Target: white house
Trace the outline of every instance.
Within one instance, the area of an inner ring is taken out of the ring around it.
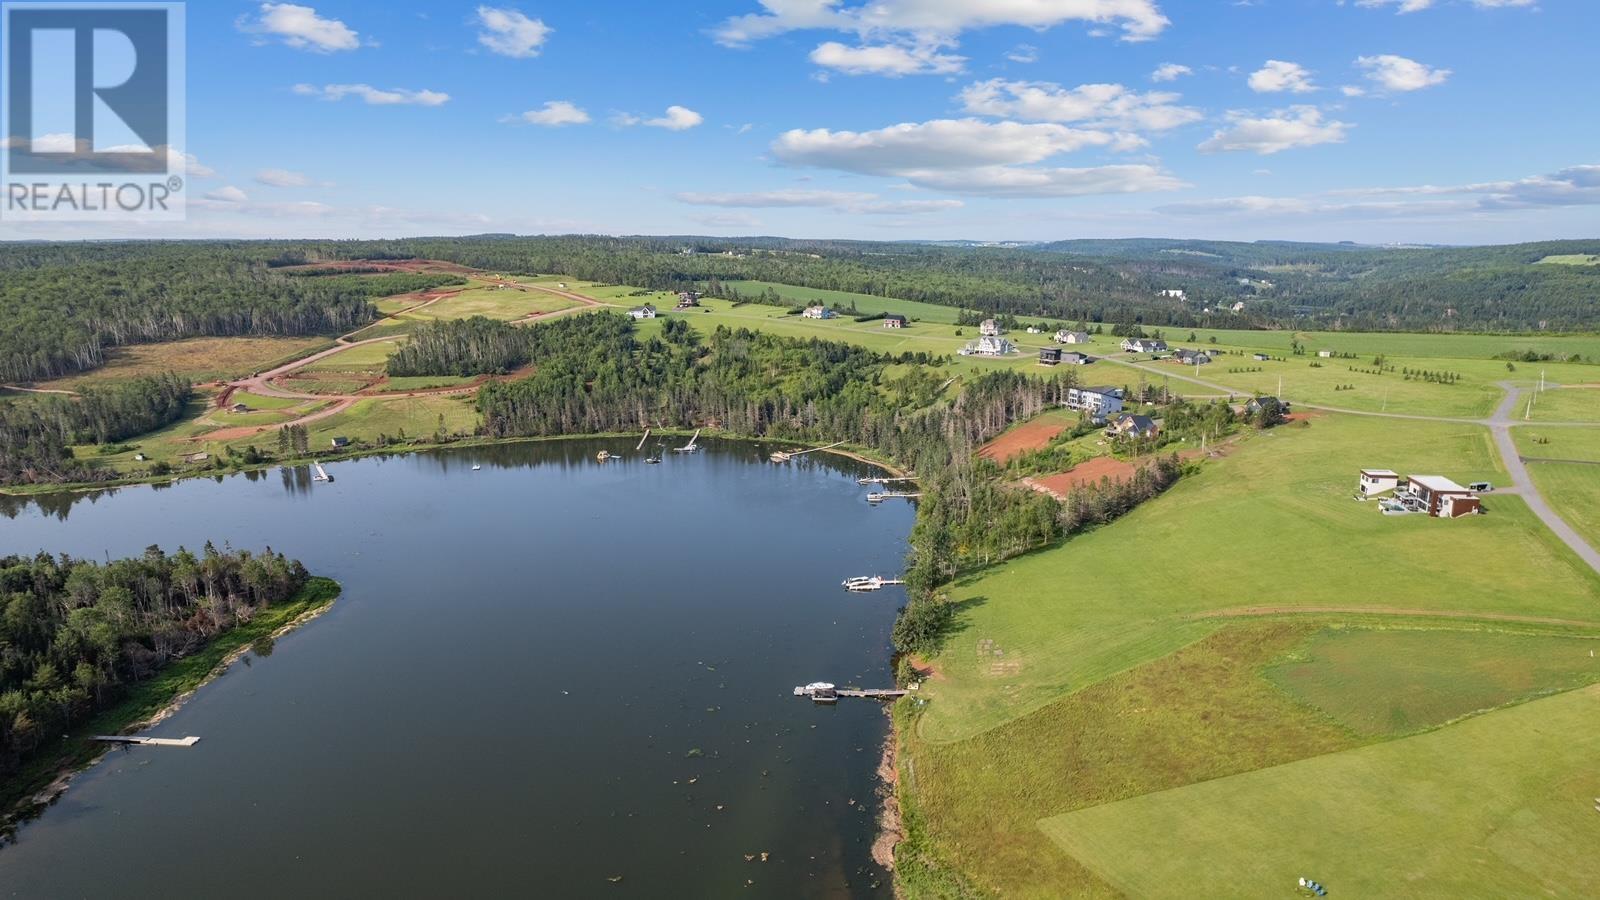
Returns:
[[[1243,301],[1239,301],[1234,303],[1231,308],[1232,312],[1237,313],[1244,311],[1245,305]]]
[[[1400,477],[1397,472],[1385,469],[1361,469],[1359,476],[1359,485],[1358,489],[1362,495],[1369,497],[1378,494],[1395,490],[1398,486]]]
[[[982,336],[976,341],[970,343],[959,351],[960,356],[980,356],[995,357],[1007,355],[1016,352],[1015,346],[1006,339],[993,336]]]
[[[802,316],[806,318],[817,319],[829,319],[833,318],[837,315],[831,308],[820,305],[815,306],[809,306],[803,311]]]
[[[1004,333],[1004,330],[995,319],[986,319],[979,326],[980,335],[990,337],[997,337]]]
[[[1150,353],[1165,352],[1168,348],[1166,341],[1142,338],[1128,338],[1123,341],[1121,346],[1124,351],[1140,353]]]
[[[1319,350],[1316,355],[1320,358],[1332,358],[1334,355],[1334,351],[1330,350]]]
[[[1041,334],[1043,330],[1036,326],[1028,326],[1026,329],[1026,333],[1032,335]]]
[[[1123,408],[1122,389],[1108,386],[1069,388],[1065,405],[1069,408],[1083,411],[1097,417],[1103,417],[1120,412]]]
[[[1089,333],[1065,330],[1061,330],[1055,334],[1054,339],[1057,343],[1068,344],[1086,344],[1090,342],[1090,338]]]
[[[629,314],[634,320],[654,319],[657,315],[657,311],[653,305],[647,305],[629,310]]]
[[[1186,292],[1182,289],[1164,289],[1158,292],[1159,296],[1167,297],[1177,299],[1181,301],[1186,299]]]

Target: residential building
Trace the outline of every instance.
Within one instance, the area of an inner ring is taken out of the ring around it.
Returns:
[[[1069,388],[1065,405],[1069,408],[1083,411],[1097,417],[1101,417],[1119,413],[1123,408],[1123,389],[1107,386]]]
[[[908,323],[907,317],[903,315],[893,314],[887,314],[884,320],[884,327],[890,329],[900,329],[906,327]]]
[[[1407,477],[1399,486],[1421,502],[1430,516],[1450,518],[1479,512],[1481,508],[1477,495],[1468,488],[1462,486],[1443,476],[1429,475],[1414,475]]]
[[[1271,358],[1269,354],[1257,352],[1252,354],[1252,358],[1256,361],[1269,361]]]
[[[835,317],[836,313],[831,308],[820,305],[808,306],[802,313],[803,317],[814,319],[830,319]]]
[[[1265,401],[1272,400],[1277,402],[1279,413],[1283,415],[1289,414],[1291,406],[1289,402],[1270,396],[1255,397],[1245,403],[1245,411],[1249,414],[1253,415],[1259,413],[1262,408]]]
[[[992,336],[984,336],[975,341],[970,343],[959,351],[959,355],[970,356],[980,356],[995,357],[1007,355],[1016,352],[1015,346],[1006,339]]]
[[[1204,351],[1193,350],[1181,348],[1174,352],[1174,359],[1181,364],[1200,366],[1212,362],[1210,355]]]
[[[681,310],[698,307],[702,294],[696,291],[683,291],[678,293],[678,302],[675,309]]]
[[[1154,420],[1147,416],[1126,414],[1119,417],[1108,427],[1107,434],[1114,437],[1154,438],[1159,432],[1159,426]]]
[[[1320,358],[1332,358],[1335,353],[1331,350],[1319,350],[1316,355]]]
[[[1165,352],[1169,349],[1165,341],[1145,338],[1128,338],[1123,341],[1121,346],[1124,351],[1140,353],[1150,353]]]
[[[630,310],[629,314],[633,319],[638,320],[652,319],[657,317],[657,309],[652,305],[647,304]]]
[[[1090,335],[1085,332],[1062,330],[1055,333],[1054,340],[1058,343],[1073,345],[1080,344],[1088,344],[1090,341]]]
[[[1060,348],[1047,347],[1039,349],[1039,364],[1053,366],[1061,363],[1063,354]]]
[[[1400,477],[1397,472],[1385,469],[1361,469],[1359,475],[1358,489],[1361,494],[1368,497],[1395,490],[1399,485]]]
[[[332,447],[336,449],[344,448],[349,446],[350,441],[347,437],[337,436],[332,438],[330,442]]]
[[[1070,351],[1062,353],[1061,362],[1071,365],[1085,365],[1095,362],[1094,358],[1086,354]]]
[[[1165,289],[1158,292],[1159,296],[1177,299],[1182,301],[1187,299],[1185,290],[1181,289]]]
[[[997,337],[1003,334],[1004,330],[995,319],[986,319],[980,325],[980,336]]]

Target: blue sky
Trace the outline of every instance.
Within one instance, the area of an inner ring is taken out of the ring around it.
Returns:
[[[1147,236],[1467,243],[1600,236],[1600,118],[1593,111],[1599,17],[1591,0],[877,0],[749,0],[471,3],[310,1],[303,5],[210,0],[188,4],[188,151],[193,157],[189,222],[138,236],[389,236],[493,231],[1003,239]],[[115,235],[57,226],[37,236]]]

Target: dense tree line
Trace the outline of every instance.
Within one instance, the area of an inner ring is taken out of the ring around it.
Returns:
[[[0,557],[0,779],[15,772],[31,750],[119,700],[130,685],[150,678],[171,661],[194,652],[219,633],[251,617],[257,610],[292,598],[309,580],[303,565],[276,553],[219,552],[208,543],[199,556],[182,549],[170,556],[152,545],[142,556],[105,563],[45,555]]]
[[[542,339],[538,329],[513,326],[505,322],[476,316],[466,319],[419,323],[412,331],[407,342],[387,359],[387,373],[392,377],[434,375],[468,376],[505,373],[525,365]]]
[[[337,334],[373,321],[377,314],[370,298],[460,281],[453,276],[406,274],[363,276],[297,277],[270,269],[267,262],[276,249],[265,243],[0,244],[0,381],[15,382],[45,379],[93,369],[103,363],[109,347],[201,336]]]
[[[82,388],[78,397],[50,394],[33,395],[0,406],[0,483],[56,483],[102,479],[115,475],[75,459],[70,449],[73,444],[107,444],[153,431],[181,418],[194,393],[186,379],[170,373]]]

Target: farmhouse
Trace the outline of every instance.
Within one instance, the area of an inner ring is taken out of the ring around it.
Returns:
[[[1121,415],[1107,430],[1107,435],[1117,437],[1154,438],[1159,432],[1159,427],[1155,421],[1149,417],[1140,415]]]
[[[1358,491],[1363,495],[1368,497],[1394,490],[1398,487],[1400,477],[1397,472],[1385,469],[1361,469],[1359,475]]]
[[[1262,409],[1266,401],[1276,401],[1280,414],[1287,415],[1290,411],[1291,407],[1290,403],[1271,396],[1254,397],[1245,404],[1245,411],[1252,415],[1258,414]]]
[[[897,314],[887,314],[884,320],[884,327],[890,329],[900,329],[906,327],[908,323],[906,316]]]
[[[980,336],[996,337],[1004,333],[1004,330],[995,319],[986,319],[980,325]]]
[[[1069,388],[1065,405],[1069,408],[1083,411],[1095,416],[1104,416],[1120,412],[1123,407],[1123,389],[1107,386]]]
[[[629,314],[633,319],[638,320],[653,319],[657,317],[657,309],[652,305],[647,304],[630,310]]]
[[[1174,360],[1180,364],[1200,366],[1212,362],[1210,355],[1203,351],[1180,348],[1174,352]]]
[[[1015,345],[1001,337],[984,336],[962,348],[958,354],[965,356],[978,356],[995,357],[1007,355],[1016,352]]]
[[[700,292],[694,291],[683,291],[678,293],[678,301],[675,308],[681,310],[697,307],[702,296]]]
[[[1420,501],[1430,516],[1449,518],[1481,512],[1480,500],[1475,493],[1445,477],[1433,475],[1413,475],[1406,478],[1399,488]]]
[[[820,305],[808,306],[802,313],[802,317],[813,319],[829,319],[833,318],[837,315],[831,308]]]
[[[1123,341],[1121,345],[1123,351],[1139,353],[1167,352],[1168,346],[1165,341],[1142,338],[1128,338]]]
[[[1060,364],[1062,360],[1063,352],[1058,348],[1054,348],[1048,347],[1039,349],[1039,364],[1053,366]]]
[[[1068,344],[1086,344],[1090,342],[1090,337],[1088,333],[1076,331],[1062,330],[1056,333],[1053,338],[1057,343]]]

